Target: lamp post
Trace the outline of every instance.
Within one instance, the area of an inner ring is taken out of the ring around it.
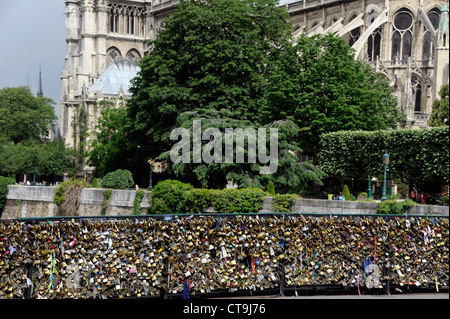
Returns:
[[[367,195],[368,199],[371,199],[372,197],[371,180],[371,177],[369,175],[368,182],[368,188]]]
[[[153,163],[152,159],[151,161],[150,159],[148,162],[150,166],[150,170],[149,185],[149,190],[151,191],[153,190],[152,181],[153,164]]]
[[[383,157],[384,171],[384,182],[382,190],[382,195],[381,200],[382,202],[387,200],[386,193],[386,179],[387,167],[389,163],[389,155],[387,152],[383,154],[382,159]]]

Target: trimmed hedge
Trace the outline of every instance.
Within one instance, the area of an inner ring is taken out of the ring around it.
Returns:
[[[156,214],[167,214],[186,213],[193,214],[202,213],[205,208],[213,207],[219,213],[254,213],[262,209],[263,203],[263,198],[267,195],[263,190],[254,188],[240,189],[223,189],[219,190],[211,189],[195,189],[192,185],[173,180],[166,180],[157,184],[152,192],[152,206],[149,213]]]
[[[185,210],[187,198],[187,194],[189,190],[193,189],[193,186],[191,184],[185,183],[175,180],[168,179],[158,183],[152,191],[152,206],[149,213],[156,214],[164,214],[185,213]]]
[[[263,198],[268,195],[263,190],[255,188],[246,188],[242,189],[223,189],[219,190],[201,189],[193,189],[188,192],[187,197],[187,213],[202,213],[205,208],[213,207],[218,213],[255,213],[262,209],[263,205]]]
[[[417,205],[417,203],[410,199],[406,199],[408,200],[398,202],[394,200],[388,200],[380,203],[377,209],[377,213],[380,214],[385,214],[402,215],[406,213],[410,208],[416,205]]]
[[[109,173],[105,176],[103,177],[101,181],[101,185],[103,188],[120,189],[126,189],[134,186],[134,183],[131,172],[127,170],[118,169],[118,170]]]
[[[388,173],[391,179],[398,179],[405,183],[445,185],[449,183],[449,126],[428,128],[414,129],[382,130],[373,132],[359,131],[343,131],[325,134],[321,135],[320,150],[318,155],[321,169],[331,176],[340,178],[365,180],[369,176],[379,176],[384,170],[382,159],[383,152],[388,152],[390,156],[389,169]]]

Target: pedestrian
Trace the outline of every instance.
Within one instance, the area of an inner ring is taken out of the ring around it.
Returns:
[[[414,201],[416,201],[416,195],[414,190],[412,190],[410,194],[410,198]]]
[[[426,204],[426,199],[427,197],[425,193],[422,194],[421,202],[422,204]]]
[[[421,202],[421,198],[422,194],[420,193],[418,193],[416,198],[416,202],[420,204]]]
[[[341,192],[338,199],[340,201],[345,201],[345,196],[341,193],[343,192]]]

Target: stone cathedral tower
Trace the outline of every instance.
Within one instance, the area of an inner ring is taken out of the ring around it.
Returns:
[[[93,110],[97,101],[104,99],[114,99],[127,93],[127,86],[129,81],[138,70],[137,64],[148,51],[148,41],[154,38],[164,19],[174,10],[172,6],[155,5],[154,0],[64,0],[66,7],[66,26],[67,30],[65,63],[61,76],[60,99],[60,123],[61,135],[67,145],[82,152],[83,138],[80,125],[80,113],[84,112],[85,121],[91,128],[95,126],[98,114]],[[80,162],[81,170],[86,170],[86,163]],[[102,83],[116,84],[108,87],[107,91]],[[110,66],[114,70],[107,70]],[[94,87],[95,91],[90,89]]]

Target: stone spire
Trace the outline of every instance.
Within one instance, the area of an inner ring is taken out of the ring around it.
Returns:
[[[39,79],[38,88],[37,97],[43,97],[42,79],[42,77],[41,67],[40,65],[39,75]]]
[[[449,48],[449,38],[448,40],[449,34],[449,27],[448,12],[448,8],[446,4],[444,4],[441,10],[439,27],[437,37],[437,47],[445,48]]]
[[[434,75],[434,80],[433,101],[438,97],[438,93],[442,86],[449,83],[449,27],[448,12],[448,8],[446,4],[444,4],[441,10],[439,26],[437,33],[437,41],[435,49],[435,62],[436,67]]]

